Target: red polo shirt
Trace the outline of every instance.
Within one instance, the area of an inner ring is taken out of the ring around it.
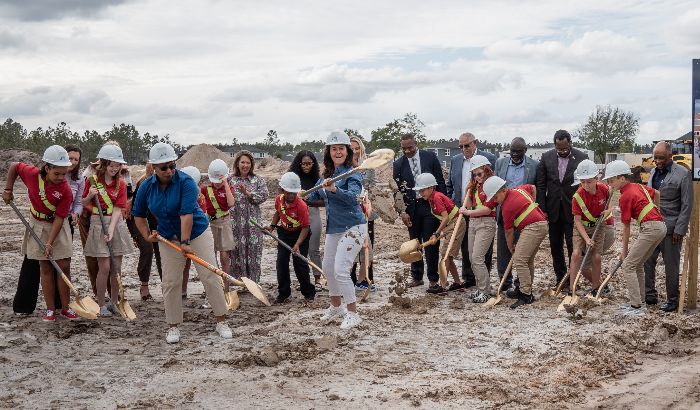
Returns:
[[[486,201],[486,195],[483,190],[483,185],[479,183],[478,190],[478,196],[482,204],[492,210],[492,212],[488,214],[480,216],[471,216],[470,218],[495,217],[497,216],[495,211],[497,204],[493,200],[489,201]],[[468,194],[472,197],[471,202],[472,200],[472,208],[476,209],[477,204],[475,198],[473,198],[473,190],[470,190]]]
[[[431,208],[432,213],[437,216],[441,216],[442,212],[447,212],[449,216],[455,207],[455,205],[453,201],[445,195],[438,191],[434,190],[431,196],[429,197],[428,202]]]
[[[296,198],[291,204],[287,203],[284,199],[284,195],[281,194],[276,197],[275,204],[275,209],[280,219],[280,227],[288,231],[293,232],[299,231],[304,228],[309,226],[309,214],[308,207],[304,201],[298,196]],[[295,228],[289,218],[296,220],[299,224]],[[284,207],[284,212],[282,211],[282,207]]]
[[[209,186],[213,189],[213,193],[219,208],[226,213],[229,209],[228,203],[226,197],[226,192],[223,184],[218,188],[212,185],[206,186],[202,186],[200,189],[201,194],[204,196],[203,202],[205,206],[201,208],[210,216],[215,216],[216,212],[211,200],[208,190]]]
[[[603,212],[605,210],[605,206],[610,190],[608,185],[598,182],[596,185],[596,190],[595,194],[588,193],[583,187],[579,187],[576,192],[580,196],[589,212],[594,218],[598,218]],[[581,216],[582,220],[590,222],[588,218],[584,216],[581,208],[576,200],[577,199],[572,199],[572,214]],[[614,225],[614,218],[611,217],[606,220],[606,225]]]
[[[113,178],[111,184],[107,185],[104,181],[104,176],[97,179],[105,188],[108,196],[112,203],[114,208],[118,208],[122,209],[126,207],[127,195],[126,188],[126,184],[123,178],[119,178],[119,185],[116,184],[117,180]],[[91,178],[87,179],[82,197],[84,198],[88,195],[91,185]],[[96,196],[99,200],[103,211],[107,212],[108,207],[99,192]],[[94,204],[94,197],[90,203],[92,204],[87,207],[87,211],[92,214],[95,214],[94,208],[96,208]],[[105,213],[106,217],[112,215],[110,211],[109,213]]]
[[[636,221],[643,209],[649,202],[643,190],[646,189],[653,203],[655,192],[653,188],[643,185],[635,183],[628,183],[620,189],[621,195],[619,199],[619,205],[621,213],[621,220],[623,224],[629,224],[633,218]],[[663,221],[663,217],[655,206],[644,217],[641,222],[654,221]]]
[[[527,184],[518,186],[512,189],[507,190],[505,199],[501,205],[501,212],[505,229],[513,229],[515,219],[519,217],[530,205],[534,201],[533,197],[534,191],[534,185]],[[541,221],[547,221],[546,217],[539,207],[535,207],[521,222],[517,228],[520,232],[527,226],[533,223]],[[530,197],[530,201],[520,193],[515,191],[516,188],[525,191]]]
[[[48,209],[44,204],[39,193],[39,187],[40,169],[31,165],[26,164],[19,162],[16,168],[17,174],[26,186],[28,191],[28,196],[31,204],[34,209],[42,214],[51,215],[55,214],[57,217],[64,218],[68,217],[73,201],[72,191],[66,179],[61,184],[48,184],[44,178],[44,188],[45,196],[49,203],[56,207],[55,212]],[[32,214],[35,219],[37,218]]]

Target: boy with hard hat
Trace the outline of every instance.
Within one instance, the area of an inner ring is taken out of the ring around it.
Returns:
[[[605,245],[611,246],[612,241],[605,241],[609,231],[614,233],[612,213],[612,202],[605,208],[608,198],[612,193],[607,185],[598,181],[598,167],[592,160],[582,160],[575,170],[573,185],[581,185],[573,195],[572,210],[574,217],[574,228],[573,237],[574,249],[572,254],[569,272],[570,293],[572,292],[576,275],[580,269],[583,275],[592,285],[591,294],[595,296],[601,283],[601,265],[602,253],[606,250]],[[596,223],[605,224],[599,228],[598,236],[594,242],[592,237]],[[585,266],[581,266],[584,250],[591,253]],[[602,221],[598,222],[600,217],[604,217]]]
[[[442,241],[440,247],[440,254],[444,256],[449,245],[449,240],[454,230],[455,224],[453,223],[458,213],[459,209],[450,198],[435,189],[437,182],[433,174],[429,173],[422,173],[417,176],[414,189],[430,206],[431,212],[440,222],[436,232],[430,237],[431,247],[444,234],[446,240]],[[455,241],[449,255],[446,255],[446,261],[447,269],[453,277],[453,282],[446,290],[440,283],[430,283],[427,292],[435,294],[447,291],[462,289],[464,285],[461,279],[453,258],[458,255],[464,235],[466,231],[465,224],[460,224],[455,237]]]
[[[228,165],[222,159],[215,159],[210,164],[208,168],[208,174],[209,184],[204,184],[200,189],[200,198],[203,196],[204,209],[208,216],[214,241],[214,249],[219,255],[222,270],[229,273],[231,268],[230,257],[230,252],[234,247],[234,241],[233,232],[230,225],[229,209],[233,207],[235,203],[235,199],[232,191],[227,181],[229,173]]]
[[[629,165],[623,161],[617,160],[607,164],[604,177],[613,189],[620,191],[621,195],[619,199],[620,217],[623,227],[622,236],[623,248],[619,258],[623,261],[621,268],[627,284],[630,303],[622,306],[622,315],[638,316],[645,314],[646,308],[642,306],[643,296],[645,289],[645,274],[643,268],[644,263],[666,235],[666,226],[658,207],[660,196],[658,191],[650,187],[630,182],[628,177],[631,173]],[[630,231],[630,223],[633,218],[639,223],[639,235],[633,244],[629,247]]]
[[[483,190],[486,195],[486,201],[493,201],[501,205],[501,210],[505,231],[507,245],[512,254],[512,265],[517,274],[521,286],[515,289],[512,295],[518,299],[510,307],[514,309],[520,306],[533,303],[535,299],[532,293],[532,286],[534,278],[534,259],[542,241],[548,233],[548,226],[546,217],[534,200],[536,196],[536,188],[532,185],[521,185],[511,189],[506,188],[506,181],[496,176],[492,176],[484,182]],[[520,235],[516,245],[514,244],[514,229],[519,229]]]
[[[300,254],[305,257],[308,255],[310,232],[309,210],[307,204],[297,195],[301,190],[301,182],[299,176],[292,172],[287,172],[280,179],[279,186],[283,192],[276,197],[275,204],[276,212],[273,216],[271,224],[266,229],[271,233],[276,227],[279,239],[291,247],[292,253],[279,243],[277,249],[278,254],[276,266],[277,270],[278,290],[277,303],[284,303],[291,296],[291,285],[289,267],[290,256]],[[316,290],[310,279],[310,269],[307,263],[298,258],[292,258],[295,273],[300,285],[306,304],[314,300]]]

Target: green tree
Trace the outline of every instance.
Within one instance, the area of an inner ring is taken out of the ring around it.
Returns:
[[[427,139],[422,130],[425,125],[417,116],[415,113],[406,113],[403,118],[394,120],[388,123],[384,126],[376,129],[371,132],[371,139],[368,145],[368,150],[375,150],[381,148],[390,148],[396,152],[400,152],[400,144],[401,136],[407,133],[411,133],[415,135],[419,147],[424,147],[427,141]]]
[[[0,148],[6,149],[13,148],[22,148],[25,146],[27,137],[27,130],[19,123],[14,121],[10,118],[7,118],[4,123],[0,125]]]
[[[579,139],[583,146],[594,151],[595,155],[595,160],[600,163],[604,162],[606,152],[630,152],[634,148],[635,142],[635,137],[639,129],[639,118],[632,112],[627,112],[617,107],[613,107],[609,106],[596,106],[595,110],[588,118],[586,123],[574,132],[574,137]]]

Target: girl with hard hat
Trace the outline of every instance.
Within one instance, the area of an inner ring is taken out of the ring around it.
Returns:
[[[215,159],[210,164],[208,168],[208,174],[209,184],[203,184],[200,189],[200,197],[205,210],[208,216],[214,241],[214,249],[219,255],[222,270],[229,273],[231,268],[230,257],[230,252],[234,247],[234,238],[230,223],[230,214],[229,210],[234,206],[235,200],[234,195],[228,183],[229,170],[227,165],[222,159]]]
[[[122,257],[133,252],[134,247],[121,210],[126,207],[127,191],[126,183],[121,176],[122,164],[126,164],[121,148],[115,145],[104,145],[98,153],[99,163],[96,167],[95,172],[86,183],[83,195],[83,205],[90,215],[90,226],[84,250],[85,255],[97,258],[98,272],[96,283],[97,292],[96,296],[97,302],[100,307],[100,316],[109,317],[118,312],[115,303],[118,299],[118,282],[115,277],[121,270]],[[110,303],[105,305],[105,292],[110,283]],[[102,210],[102,216],[95,202],[95,196],[99,200]],[[101,219],[106,219],[107,232],[103,231]],[[111,260],[108,242],[111,242],[113,258]]]
[[[143,181],[134,200],[132,211],[137,226],[142,236],[152,242],[157,242],[160,235],[178,244],[182,248],[182,253],[167,246],[160,248],[163,274],[162,283],[166,317],[169,328],[166,337],[167,343],[177,343],[180,339],[179,325],[183,320],[181,289],[182,274],[186,257],[183,253],[193,253],[214,266],[216,258],[212,235],[207,217],[197,203],[199,190],[194,180],[176,168],[177,155],[171,145],[164,143],[157,143],[150,149],[149,158],[155,169],[154,175]],[[196,265],[198,275],[203,285],[217,322],[215,330],[223,338],[228,339],[232,338],[232,331],[226,323],[227,306],[220,277],[201,265]],[[153,214],[157,221],[157,231],[150,232],[146,218],[149,212]]]
[[[472,177],[466,190],[467,200],[467,206],[460,209],[460,213],[469,218],[468,237],[467,241],[470,261],[476,279],[477,289],[471,296],[472,303],[485,303],[492,292],[489,274],[485,261],[485,256],[493,242],[497,230],[496,215],[496,203],[486,200],[486,195],[483,188],[484,181],[494,175],[488,159],[481,155],[475,155],[471,160],[471,165],[470,169]],[[459,253],[459,246],[455,249]]]
[[[314,192],[309,196],[310,200],[323,199],[326,205],[326,233],[324,254],[322,269],[327,277],[331,305],[326,310],[321,317],[322,323],[327,323],[335,319],[342,318],[341,329],[349,329],[357,325],[362,321],[357,312],[355,289],[350,276],[353,263],[364,243],[367,233],[366,219],[357,200],[362,190],[362,177],[356,173],[352,174],[336,183],[331,181],[332,178],[352,169],[352,155],[349,135],[343,132],[332,132],[327,139],[324,152],[323,190]],[[347,308],[340,306],[343,299]]]
[[[493,201],[501,205],[501,212],[503,220],[507,245],[512,255],[512,265],[517,274],[520,284],[520,288],[515,288],[512,296],[518,299],[509,308],[514,309],[520,306],[533,303],[535,299],[532,293],[532,286],[534,278],[534,259],[541,243],[548,233],[547,218],[534,200],[536,193],[535,186],[527,184],[508,189],[504,180],[496,176],[492,176],[483,183],[483,190],[486,195],[486,201]],[[519,229],[520,235],[516,245],[514,244],[514,229]]]
[[[372,169],[361,170],[363,188],[362,192],[358,200],[367,220],[367,227],[369,240],[367,244],[368,248],[368,260],[369,266],[365,268],[369,277],[358,281],[358,277],[356,273],[358,263],[353,264],[351,275],[357,291],[365,291],[369,285],[371,291],[376,291],[376,286],[374,282],[373,259],[374,237],[375,239],[374,226],[377,215],[372,206],[369,196],[369,188],[377,183],[376,171]],[[353,155],[353,166],[357,168],[367,157],[364,144],[360,138],[356,136],[351,136],[350,138]],[[360,278],[365,271],[363,252],[361,252],[358,257],[361,271]]]
[[[429,173],[422,173],[416,177],[414,190],[429,204],[432,214],[439,222],[439,226],[428,242],[423,245],[431,246],[438,241],[441,235],[444,235],[448,240],[443,240],[440,246],[440,254],[444,256],[449,245],[449,240],[455,226],[454,222],[458,212],[458,208],[450,198],[435,189],[438,184],[433,174]],[[453,278],[453,282],[447,290],[440,284],[436,282],[430,283],[427,292],[433,294],[442,293],[448,290],[455,290],[462,289],[464,286],[456,266],[453,260],[460,248],[460,244],[465,232],[464,225],[460,224],[453,246],[456,251],[451,251],[447,258],[447,268]]]
[[[270,225],[266,229],[271,233],[277,228],[278,238],[292,248],[291,252],[279,243],[277,249],[277,260],[276,267],[277,271],[278,289],[277,303],[284,303],[291,295],[289,264],[290,256],[300,254],[306,258],[308,254],[310,231],[310,226],[308,206],[298,195],[301,190],[301,182],[298,176],[292,172],[287,172],[280,179],[279,186],[282,191],[275,199],[275,212]],[[301,291],[307,304],[314,300],[316,290],[309,277],[310,266],[300,259],[293,256],[292,261],[295,273],[301,287]]]
[[[582,160],[575,169],[573,185],[581,185],[573,195],[572,212],[574,216],[573,249],[569,272],[570,293],[572,292],[576,275],[580,269],[585,278],[591,282],[593,288],[591,292],[594,297],[601,283],[601,264],[602,254],[605,250],[607,232],[612,231],[614,236],[612,212],[612,200],[607,208],[605,207],[611,191],[608,185],[597,181],[598,171],[597,164],[590,160]],[[596,223],[604,224],[599,230],[598,236],[594,242],[592,237]],[[584,251],[592,252],[585,266],[581,267]],[[603,221],[597,221],[602,217]]]
[[[56,283],[53,269],[48,257],[54,259],[64,273],[70,277],[70,261],[72,253],[72,243],[67,219],[70,213],[73,200],[71,189],[66,179],[67,170],[71,165],[67,151],[62,146],[54,145],[46,149],[42,158],[44,162],[40,168],[20,162],[10,164],[2,197],[4,202],[8,203],[13,200],[13,186],[18,176],[26,186],[30,203],[30,212],[29,225],[45,245],[44,251],[26,229],[21,250],[27,258],[39,261],[42,290],[47,308],[43,321],[55,322],[55,289]],[[58,287],[62,309],[59,314],[71,320],[78,317],[72,309],[68,308],[70,296],[68,286],[62,281],[58,281]]]
[[[619,259],[623,261],[621,268],[626,281],[630,300],[629,304],[622,306],[622,315],[638,316],[643,315],[647,310],[642,305],[645,288],[645,276],[643,268],[644,262],[649,258],[653,251],[664,238],[666,234],[666,227],[658,207],[660,196],[658,191],[650,187],[630,182],[628,178],[631,174],[630,166],[622,160],[611,161],[606,165],[604,178],[613,189],[620,191],[621,195],[619,199],[620,219],[623,225],[622,236],[622,251]],[[639,225],[639,235],[632,245],[629,244],[630,234],[630,224],[633,218]]]

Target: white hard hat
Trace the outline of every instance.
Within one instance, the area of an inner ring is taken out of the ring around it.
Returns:
[[[127,162],[124,159],[122,149],[118,146],[111,144],[104,144],[100,149],[97,155],[97,158],[124,164]]]
[[[486,201],[490,201],[498,191],[506,185],[506,181],[499,177],[495,176],[491,176],[484,182],[483,186],[483,190],[486,195]]]
[[[41,160],[47,163],[56,166],[70,166],[71,164],[67,151],[62,146],[58,145],[52,145],[46,149]]]
[[[229,169],[227,164],[223,160],[219,159],[214,159],[210,164],[208,168],[208,176],[209,180],[213,183],[220,183],[229,176]]]
[[[301,191],[301,184],[299,176],[293,172],[287,172],[280,178],[279,185],[284,191],[292,193],[297,193]]]
[[[177,155],[173,147],[166,143],[159,142],[154,145],[150,150],[149,155],[149,161],[154,165],[175,161],[177,159]]]
[[[415,186],[413,189],[417,191],[419,190],[436,186],[437,184],[436,178],[432,174],[428,173],[422,173],[416,177]]]
[[[349,145],[351,144],[349,136],[345,132],[339,131],[335,131],[330,133],[328,137],[325,145]]]
[[[197,168],[193,166],[188,166],[181,169],[182,172],[189,176],[194,180],[196,184],[200,184],[199,183],[201,179],[201,173],[198,168]]]
[[[471,158],[471,163],[470,161],[471,166],[470,171],[473,171],[483,166],[487,165],[491,165],[490,161],[484,156],[480,155],[476,155]]]
[[[605,170],[605,174],[602,180],[606,180],[613,177],[622,175],[626,175],[631,174],[631,170],[629,166],[625,161],[620,160],[616,160],[607,164]]]
[[[591,160],[587,159],[580,162],[577,167],[574,173],[574,181],[572,184],[572,186],[578,185],[582,179],[589,179],[597,177],[599,172],[596,164]]]

